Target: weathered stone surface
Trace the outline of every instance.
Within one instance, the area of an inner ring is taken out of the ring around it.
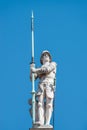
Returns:
[[[51,128],[53,127],[49,125],[51,125],[50,122],[52,116],[53,108],[53,101],[54,97],[55,85],[56,69],[57,65],[56,62],[53,62],[52,59],[51,55],[49,51],[46,50],[42,52],[41,56],[40,61],[42,65],[41,67],[37,68],[35,68],[34,64],[31,64],[30,67],[30,76],[32,80],[32,76],[33,72],[34,74],[35,79],[39,78],[38,90],[37,90],[36,94],[37,102],[35,102],[35,101],[31,103],[31,107],[32,110],[35,110],[35,112],[32,111],[32,114],[34,118],[35,118],[35,122],[36,126],[32,128],[37,128],[37,126],[41,126],[40,128],[45,125],[48,126],[45,128]],[[34,106],[36,107],[32,108],[33,106]],[[33,114],[34,113],[35,113],[34,116]],[[32,104],[34,103],[35,105]]]

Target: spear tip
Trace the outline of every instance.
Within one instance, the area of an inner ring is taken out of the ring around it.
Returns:
[[[34,18],[33,9],[32,11],[32,18]]]

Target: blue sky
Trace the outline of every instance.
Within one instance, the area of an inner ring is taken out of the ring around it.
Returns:
[[[35,18],[34,24],[35,26],[35,60],[36,66],[40,66],[39,58],[42,51],[46,49],[50,51],[52,55],[54,61],[56,61],[58,65],[57,72],[57,82],[55,98],[55,130],[87,130],[87,2],[84,0],[70,0],[72,1],[64,0],[60,1],[60,0],[41,1],[17,0],[13,1],[9,0],[5,1],[6,0],[0,1],[0,57],[1,61],[0,64],[0,130],[28,130],[28,128],[32,127],[32,121],[28,111],[29,109],[28,100],[31,96],[30,91],[31,93],[31,83],[29,79],[29,64],[31,61],[31,12],[33,9]]]

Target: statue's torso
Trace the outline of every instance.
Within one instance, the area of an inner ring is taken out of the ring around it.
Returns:
[[[51,71],[48,73],[44,73],[43,75],[43,73],[39,75],[40,83],[43,83],[41,82],[46,83],[52,83],[53,85],[56,73],[56,65],[55,68]],[[51,67],[53,63],[53,62],[46,64],[41,67],[47,67],[45,68],[50,67]],[[54,64],[55,64],[55,63],[54,62]]]

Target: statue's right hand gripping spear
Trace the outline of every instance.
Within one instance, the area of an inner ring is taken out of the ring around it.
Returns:
[[[35,121],[35,88],[34,77],[34,73],[32,73],[32,122],[34,127]],[[32,53],[31,66],[34,67],[35,67],[34,58],[34,18],[33,11],[32,11],[31,24],[32,40]]]

